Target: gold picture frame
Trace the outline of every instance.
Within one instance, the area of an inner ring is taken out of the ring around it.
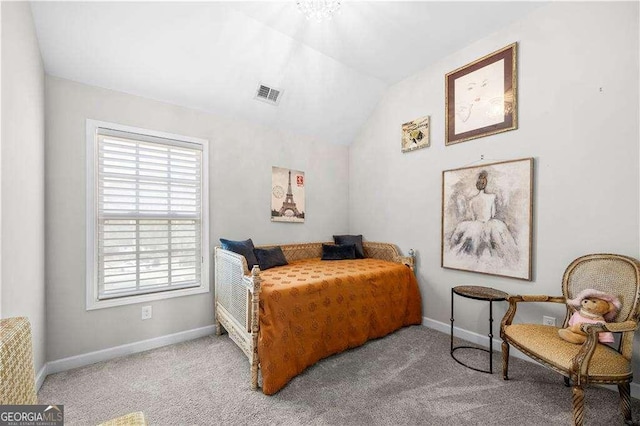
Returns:
[[[401,151],[404,153],[431,146],[430,145],[430,116],[425,116],[403,124],[402,127]]]
[[[442,202],[441,267],[446,268],[531,281],[532,277],[533,199],[533,158],[525,158],[442,171]]]
[[[503,132],[517,129],[517,43],[513,43],[449,73],[445,77],[445,145],[450,145]]]

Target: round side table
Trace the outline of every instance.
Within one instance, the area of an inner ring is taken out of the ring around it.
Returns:
[[[503,301],[507,299],[508,294],[502,291],[493,288],[480,286],[457,286],[452,288],[451,297],[451,317],[450,354],[455,361],[468,368],[485,373],[492,374],[493,366],[492,354],[493,352],[493,335],[492,330],[493,316],[492,303],[495,301]],[[454,327],[454,296],[456,294],[463,297],[478,300],[489,301],[489,349],[481,348],[470,346],[460,346],[454,347],[453,343]],[[481,350],[489,353],[489,370],[485,370],[473,367],[468,365],[456,358],[454,351],[462,348],[467,349]]]

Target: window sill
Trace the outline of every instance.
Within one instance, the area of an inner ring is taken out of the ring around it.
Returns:
[[[86,308],[87,311],[114,307],[160,300],[193,295],[207,293],[210,291],[209,285],[202,285],[204,286],[183,289],[170,291],[152,293],[125,297],[101,300],[97,300],[92,298],[88,298]]]

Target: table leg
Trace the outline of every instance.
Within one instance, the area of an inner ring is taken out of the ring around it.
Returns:
[[[493,301],[489,301],[490,306],[489,319],[489,366],[490,374],[492,374],[492,362],[493,344],[492,323],[493,323],[492,302]]]
[[[452,288],[451,293],[451,314],[450,321],[451,325],[450,340],[450,353],[453,354],[453,344],[454,324],[454,293]]]

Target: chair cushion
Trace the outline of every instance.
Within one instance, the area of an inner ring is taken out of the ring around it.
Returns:
[[[513,324],[504,328],[504,332],[509,341],[559,369],[568,372],[572,369],[572,360],[579,352],[581,345],[569,343],[559,337],[557,327],[534,324]],[[624,378],[630,377],[632,373],[630,362],[619,353],[609,346],[598,343],[588,368],[588,375],[596,380],[601,376]]]

